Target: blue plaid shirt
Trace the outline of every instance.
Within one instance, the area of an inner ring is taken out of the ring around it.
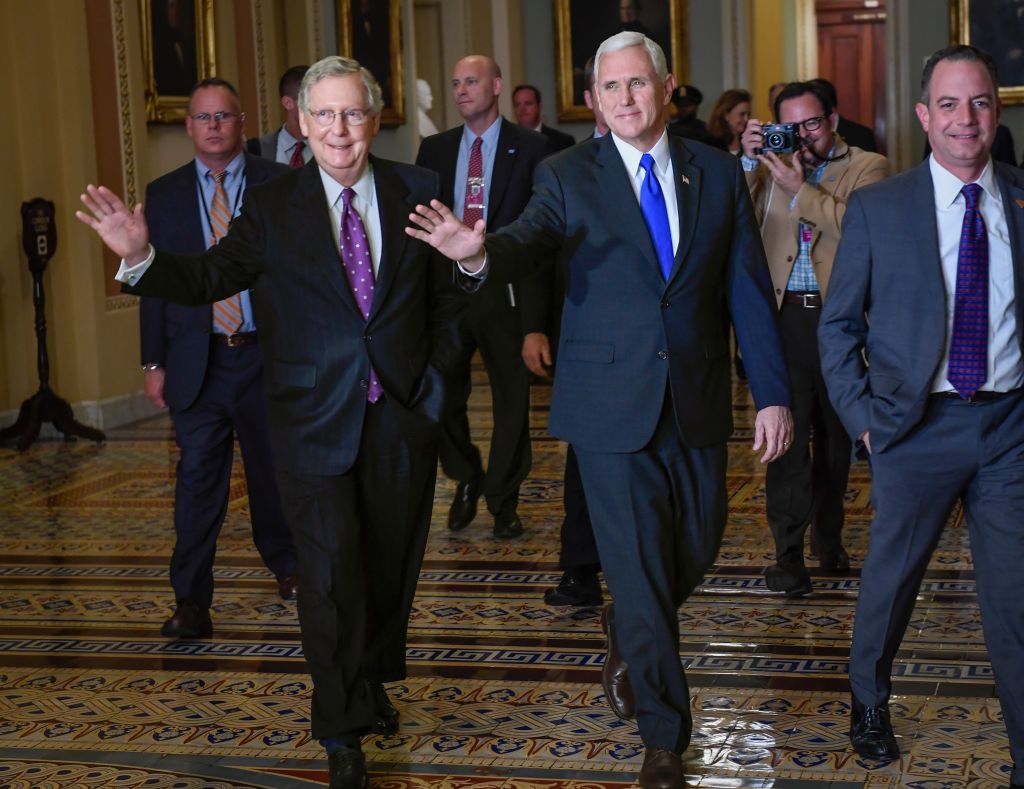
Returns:
[[[811,248],[813,237],[813,229],[806,224],[800,223],[797,230],[798,238],[798,253],[787,284],[787,290],[802,292],[818,292],[820,288],[814,272],[811,257]],[[829,161],[821,163],[812,173],[807,175],[806,182],[816,188],[819,184]],[[790,203],[790,211],[794,206],[798,196],[794,195]],[[834,145],[827,158],[831,160],[834,150]]]

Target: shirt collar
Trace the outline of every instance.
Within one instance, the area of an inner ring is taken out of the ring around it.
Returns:
[[[497,139],[501,125],[502,117],[499,115],[483,134],[479,135],[483,140],[483,146],[489,148],[496,147]],[[477,138],[477,135],[472,132],[467,125],[464,124],[462,142],[470,148]]]
[[[611,132],[612,139],[629,173],[635,177],[640,170],[640,163],[643,153],[627,142],[618,137],[615,133]],[[649,152],[654,160],[659,175],[667,173],[671,165],[671,159],[668,142],[667,130],[664,130],[661,136]]]
[[[929,166],[933,183],[936,203],[939,208],[947,208],[952,206],[964,187],[964,182],[941,165],[935,158],[934,153],[929,156]],[[990,157],[982,173],[975,182],[979,184],[991,200],[1001,200],[995,179],[994,168]]]
[[[360,178],[352,187],[358,197],[371,209],[375,203],[375,187],[372,164],[368,162],[366,167]],[[341,200],[342,192],[346,187],[336,180],[322,168],[318,166],[318,168],[329,206],[335,206]]]
[[[295,144],[300,141],[305,142],[305,140],[300,140],[291,135],[286,126],[282,125],[280,132],[280,139],[284,142],[285,146],[284,150],[286,151],[294,148]]]
[[[235,158],[231,160],[225,169],[227,173],[226,180],[238,175],[244,166],[244,155],[241,151]],[[194,161],[199,178],[204,179],[208,175],[212,176],[215,171],[196,157]]]

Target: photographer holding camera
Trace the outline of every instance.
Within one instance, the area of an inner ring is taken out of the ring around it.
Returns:
[[[852,445],[829,401],[821,371],[817,343],[817,328],[839,239],[848,196],[859,187],[885,179],[891,172],[886,157],[847,145],[834,131],[838,118],[826,92],[818,84],[789,83],[778,95],[773,108],[778,124],[765,124],[753,118],[748,121],[741,139],[743,151],[742,161],[758,220],[780,312],[780,325],[791,385],[795,432],[790,452],[768,466],[766,476],[766,510],[776,549],[776,563],[765,571],[767,588],[793,598],[811,593],[811,580],[804,562],[804,532],[812,524],[811,551],[824,572],[846,572],[850,561],[840,539],[844,520],[843,504]]]

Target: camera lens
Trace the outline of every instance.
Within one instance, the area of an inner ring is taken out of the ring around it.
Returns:
[[[770,133],[766,139],[767,147],[775,149],[785,147],[785,140],[783,135],[778,132]]]

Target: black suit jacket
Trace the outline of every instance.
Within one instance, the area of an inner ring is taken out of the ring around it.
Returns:
[[[878,152],[877,145],[873,131],[869,127],[841,116],[837,125],[836,131],[848,144],[870,152]]]
[[[571,147],[575,144],[575,139],[570,135],[548,126],[543,123],[539,132],[547,138],[550,153],[556,153]]]
[[[371,362],[410,442],[423,445],[432,441],[443,408],[444,378],[457,343],[455,324],[457,302],[450,298],[451,264],[405,233],[409,212],[439,195],[436,175],[417,167],[371,157],[384,244],[369,319],[363,318],[343,272],[320,174],[315,159],[269,183],[251,188],[239,216],[222,242],[199,256],[183,256],[159,250],[150,269],[126,292],[160,296],[186,305],[208,304],[249,287],[260,334],[271,436],[279,468],[296,473],[326,475],[345,473],[357,458],[367,401],[366,392]]]
[[[668,137],[678,202],[679,244],[669,280],[664,278],[638,202],[611,135],[580,145],[542,162],[536,170],[534,196],[519,221],[487,237],[488,280],[517,280],[540,262],[554,257],[566,270],[568,286],[564,302],[550,423],[551,433],[586,451],[621,453],[639,451],[653,436],[668,390],[680,433],[687,445],[700,448],[724,442],[733,428],[729,344],[724,328],[727,305],[731,310],[757,408],[789,404],[788,377],[777,326],[777,309],[751,199],[737,157],[701,144]],[[474,283],[460,276],[462,286],[471,289]]]
[[[164,398],[172,409],[179,410],[190,406],[198,395],[206,375],[213,308],[209,305],[187,307],[169,303],[163,299],[144,297],[140,304],[141,363],[158,363],[165,368]],[[153,245],[170,253],[197,254],[207,249],[200,219],[200,207],[194,160],[153,181],[146,187],[145,214]],[[245,153],[246,191],[288,171],[287,167]]]

